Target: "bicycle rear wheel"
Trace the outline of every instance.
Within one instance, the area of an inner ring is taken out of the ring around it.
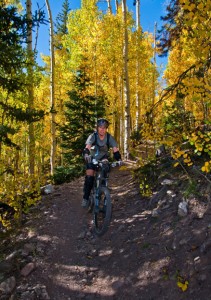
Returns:
[[[94,231],[97,236],[101,236],[106,233],[109,227],[111,219],[112,209],[112,205],[110,195],[110,193],[107,187],[101,187],[99,193],[99,207],[95,207],[94,212]]]

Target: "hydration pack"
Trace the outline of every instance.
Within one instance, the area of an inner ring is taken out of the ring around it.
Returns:
[[[96,145],[97,147],[101,147],[97,144],[97,138],[98,134],[96,131],[94,132],[95,140],[93,144],[93,146]],[[107,140],[106,144],[109,151],[110,146],[109,145],[110,135],[111,134],[107,133]]]

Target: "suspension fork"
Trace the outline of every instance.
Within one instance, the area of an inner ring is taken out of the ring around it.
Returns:
[[[105,183],[103,184],[107,187],[108,174],[103,172],[102,171],[101,169],[100,172],[94,175],[96,176],[95,183],[95,212],[98,213],[99,211],[99,197],[100,187],[102,184],[103,181]],[[106,206],[106,203],[105,204]]]
[[[95,195],[95,212],[99,212],[99,196],[100,180],[100,174],[97,174],[96,176],[96,180]]]

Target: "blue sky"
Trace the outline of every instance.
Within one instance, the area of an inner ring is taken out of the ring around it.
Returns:
[[[140,0],[140,19],[141,25],[144,31],[153,32],[154,28],[155,22],[157,22],[158,30],[162,23],[159,16],[165,16],[165,10],[166,4],[168,0]],[[46,55],[49,55],[49,30],[48,26],[42,25],[39,33],[38,46],[38,51]],[[49,0],[51,7],[53,18],[55,20],[57,15],[62,9],[63,0]],[[81,4],[81,0],[69,0],[70,6],[72,10],[80,8]],[[39,7],[45,7],[45,0],[32,0],[33,9],[37,9],[37,2],[39,5]],[[128,9],[134,13],[134,19],[135,17],[135,6],[133,6],[134,0],[127,0]],[[166,63],[166,58],[157,58],[157,64],[163,69]],[[106,1],[101,1],[100,7],[102,10],[106,8]],[[112,6],[114,10],[114,0],[112,0]],[[39,57],[38,60],[40,63]],[[46,13],[47,16],[47,10]]]

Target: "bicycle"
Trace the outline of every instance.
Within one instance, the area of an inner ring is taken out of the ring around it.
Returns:
[[[89,204],[87,208],[88,212],[93,212],[93,223],[94,227],[93,228],[94,232],[97,236],[101,236],[105,234],[109,227],[111,219],[112,213],[112,204],[110,194],[108,187],[108,180],[110,169],[110,167],[120,166],[123,163],[119,161],[111,163],[107,160],[109,159],[105,159],[98,161],[94,159],[92,161],[96,168],[94,183],[94,185],[90,195]]]

